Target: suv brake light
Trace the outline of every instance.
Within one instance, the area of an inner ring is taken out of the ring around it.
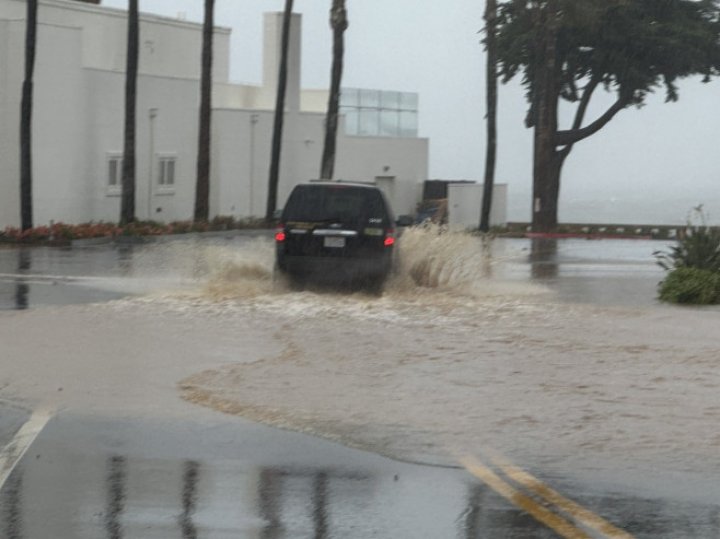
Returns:
[[[284,226],[280,225],[276,228],[275,235],[275,240],[278,242],[284,242],[286,238],[285,229],[284,231]]]
[[[393,229],[387,229],[384,241],[384,246],[386,247],[390,247],[394,245],[396,240],[395,239],[395,230]]]

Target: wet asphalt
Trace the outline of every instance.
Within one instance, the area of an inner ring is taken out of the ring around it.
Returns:
[[[302,435],[237,421],[155,421],[77,416],[62,413],[51,420],[0,491],[0,536],[9,539],[34,538],[213,538],[401,538],[556,537],[552,533],[462,471],[406,464]]]
[[[463,470],[404,463],[304,435],[214,415],[190,420],[104,417],[60,412],[46,426],[0,490],[0,537],[6,539],[241,538],[459,538],[544,538],[561,537]],[[707,538],[720,536],[720,503],[705,503],[636,495],[600,488],[596,482],[580,483],[560,477],[540,477],[567,496],[636,538]],[[590,531],[588,537],[613,537]]]

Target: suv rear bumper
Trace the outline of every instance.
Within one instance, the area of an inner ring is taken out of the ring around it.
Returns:
[[[277,260],[279,269],[287,274],[324,279],[347,279],[370,278],[382,278],[388,275],[392,266],[392,251],[381,256],[364,258],[350,257],[329,257],[292,256],[285,254],[278,254]]]

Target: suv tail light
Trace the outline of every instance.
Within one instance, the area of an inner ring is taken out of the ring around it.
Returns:
[[[284,231],[284,226],[280,225],[279,224],[277,228],[276,226],[275,234],[275,238],[276,242],[284,242],[286,238],[285,229]]]
[[[384,246],[386,247],[390,247],[394,245],[396,240],[395,237],[395,230],[393,229],[388,229],[386,232],[384,242]]]

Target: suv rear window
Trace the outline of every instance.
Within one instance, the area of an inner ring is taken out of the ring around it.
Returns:
[[[386,222],[388,218],[384,201],[380,192],[374,189],[354,186],[300,185],[295,188],[287,202],[283,216],[284,221],[326,222],[335,221],[347,223],[366,221],[371,218],[380,219]]]

